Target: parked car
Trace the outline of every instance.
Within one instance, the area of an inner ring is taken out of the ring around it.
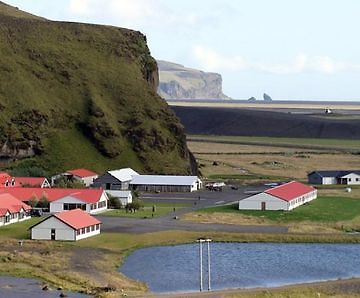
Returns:
[[[43,212],[41,208],[33,208],[31,211],[31,216],[37,217],[41,217],[43,214]]]

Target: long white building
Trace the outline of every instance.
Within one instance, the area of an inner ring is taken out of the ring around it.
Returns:
[[[288,211],[313,200],[317,198],[317,191],[314,187],[303,184],[295,181],[291,181],[291,182],[272,188],[246,198],[239,201],[239,210],[284,210]]]

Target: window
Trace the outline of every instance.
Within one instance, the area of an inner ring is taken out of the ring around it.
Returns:
[[[86,230],[87,233],[91,232],[90,231],[90,227],[87,227]]]
[[[100,226],[100,224],[96,224],[96,230],[99,230]]]
[[[82,234],[85,234],[85,228],[82,228],[81,231]]]
[[[76,232],[77,235],[80,235],[81,234],[81,230],[79,228]]]
[[[95,226],[93,224],[91,227],[91,228],[92,233],[95,229]]]
[[[68,210],[79,209],[86,210],[86,204],[82,204],[70,203],[63,203],[63,210]]]

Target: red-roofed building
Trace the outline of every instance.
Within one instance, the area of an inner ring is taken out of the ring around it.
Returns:
[[[100,230],[101,222],[94,217],[85,212],[80,209],[76,209],[69,211],[65,211],[51,215],[30,228],[31,232],[31,239],[36,240],[54,240],[75,241],[79,240],[100,234]]]
[[[316,199],[317,195],[317,191],[314,187],[303,184],[295,181],[289,182],[264,191],[239,201],[239,210],[284,210],[288,211],[293,209],[301,205]]]
[[[2,193],[4,194],[0,194],[0,226],[5,225],[11,224],[17,222],[23,221],[31,218],[30,213],[31,207],[7,193]]]
[[[91,186],[92,185],[94,180],[98,178],[98,174],[90,170],[82,168],[77,169],[69,170],[64,173],[56,175],[51,178],[52,184],[53,186],[57,180],[61,178],[65,178],[69,180],[74,180],[78,181],[82,183],[87,187]]]
[[[0,193],[7,193],[24,202],[28,202],[34,200],[39,200],[45,197],[49,203],[50,212],[53,213],[79,208],[91,214],[102,212],[106,210],[108,205],[108,197],[104,190],[100,189],[73,189],[51,188],[4,188],[0,189]]]
[[[0,188],[17,187],[33,187],[44,188],[48,188],[50,187],[50,183],[48,181],[45,177],[15,177],[10,175],[6,172],[0,172]]]

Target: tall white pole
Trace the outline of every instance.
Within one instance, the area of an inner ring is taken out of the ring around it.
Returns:
[[[203,289],[203,275],[202,266],[203,268],[202,261],[202,241],[204,240],[200,239],[199,240],[199,245],[200,261],[200,293]]]
[[[211,289],[211,269],[210,252],[210,241],[212,240],[208,239],[207,240],[207,245],[208,261],[208,291],[212,290]]]

